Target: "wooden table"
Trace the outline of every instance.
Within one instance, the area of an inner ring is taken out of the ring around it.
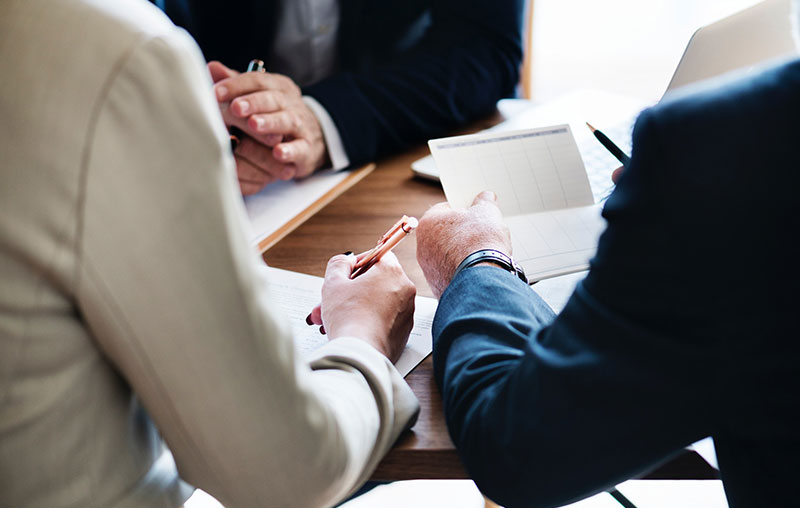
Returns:
[[[375,171],[344,193],[266,252],[264,258],[268,265],[323,277],[326,261],[333,255],[349,251],[358,252],[373,247],[378,237],[403,214],[419,217],[432,205],[445,199],[439,183],[414,178],[410,166],[412,162],[428,153],[427,147],[421,145],[402,154],[378,162]],[[432,359],[429,357],[405,378],[420,401],[422,411],[414,428],[404,434],[379,465],[371,479],[379,481],[389,481],[415,479],[463,479],[468,478],[448,435],[443,416],[441,398],[433,378]],[[717,473],[693,452],[686,452],[646,476],[651,479],[662,478],[706,479],[717,478]],[[419,296],[433,296],[415,257],[416,240],[413,235],[394,250],[411,280],[416,284]],[[486,127],[499,121],[497,116],[473,126],[471,131]]]

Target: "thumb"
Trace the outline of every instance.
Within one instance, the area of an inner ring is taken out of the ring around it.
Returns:
[[[624,169],[624,166],[620,166],[612,172],[611,178],[613,183],[617,184],[620,177],[621,176]]]
[[[325,280],[349,280],[356,262],[356,257],[351,253],[333,256],[328,262],[325,275]]]
[[[212,61],[207,64],[207,67],[211,75],[213,82],[216,83],[222,80],[235,76],[239,74],[238,72],[234,70],[229,68],[220,62],[218,61]]]
[[[477,205],[483,202],[489,202],[496,205],[497,199],[497,195],[493,192],[488,190],[484,190],[477,195],[473,200],[472,205]]]

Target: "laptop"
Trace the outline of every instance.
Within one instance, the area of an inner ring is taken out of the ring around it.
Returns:
[[[785,59],[798,53],[794,43],[791,22],[791,0],[766,0],[751,7],[699,29],[692,36],[667,88],[667,93],[675,89],[736,70],[744,72],[749,72],[770,62]]]
[[[751,7],[698,29],[691,38],[665,92],[665,96],[679,88],[730,72],[750,72],[770,62],[788,58],[798,53],[792,36],[791,17],[791,0],[766,0]],[[630,134],[635,118],[642,109],[651,105],[640,101],[615,95],[595,92],[577,92],[540,106],[534,106],[491,128],[492,131],[507,131],[568,122],[571,126],[591,179],[603,181],[610,166],[617,167],[618,163],[601,149],[593,137],[586,135],[584,121],[589,121],[610,136],[625,150],[629,150]],[[438,171],[432,156],[428,155],[413,162],[410,167],[417,177],[439,181]],[[602,193],[592,182],[595,194]]]

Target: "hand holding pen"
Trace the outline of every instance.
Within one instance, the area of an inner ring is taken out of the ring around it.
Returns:
[[[623,165],[613,171],[611,177],[613,183],[616,184],[624,169],[630,162],[630,157],[626,154],[609,138],[601,131],[597,129],[587,122],[586,124],[592,132],[596,139]]]
[[[326,306],[326,325],[322,325],[321,305],[316,306],[306,319],[307,324],[320,326],[321,333],[331,332],[329,316],[330,310],[340,306],[341,302],[326,299],[326,287],[339,285],[355,287],[361,287],[364,294],[373,293],[377,297],[390,291],[391,287],[396,284],[398,277],[410,283],[401,268],[396,258],[390,251],[414,230],[419,222],[413,217],[404,216],[383,235],[379,239],[375,247],[369,250],[356,255],[349,253],[332,258],[328,266],[325,283],[323,287],[323,301]],[[385,302],[367,298],[364,303],[366,308],[382,306]],[[335,272],[336,276],[330,276],[333,262],[337,263]],[[349,280],[354,282],[348,284],[341,280],[345,272]],[[381,267],[380,273],[373,276],[371,272],[377,267]],[[370,270],[369,278],[362,276]],[[411,310],[413,315],[413,299],[412,297]],[[390,293],[387,298],[395,298]]]

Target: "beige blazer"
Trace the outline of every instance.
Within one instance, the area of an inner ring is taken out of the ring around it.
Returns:
[[[415,398],[391,363],[360,339],[343,337],[328,344],[309,362],[297,358],[289,328],[272,300],[259,256],[248,243],[247,225],[228,142],[201,54],[193,41],[144,0],[3,0],[0,4],[0,426],[0,507],[175,507],[188,497],[192,485],[208,491],[228,507],[328,506],[360,485],[419,409]]]

